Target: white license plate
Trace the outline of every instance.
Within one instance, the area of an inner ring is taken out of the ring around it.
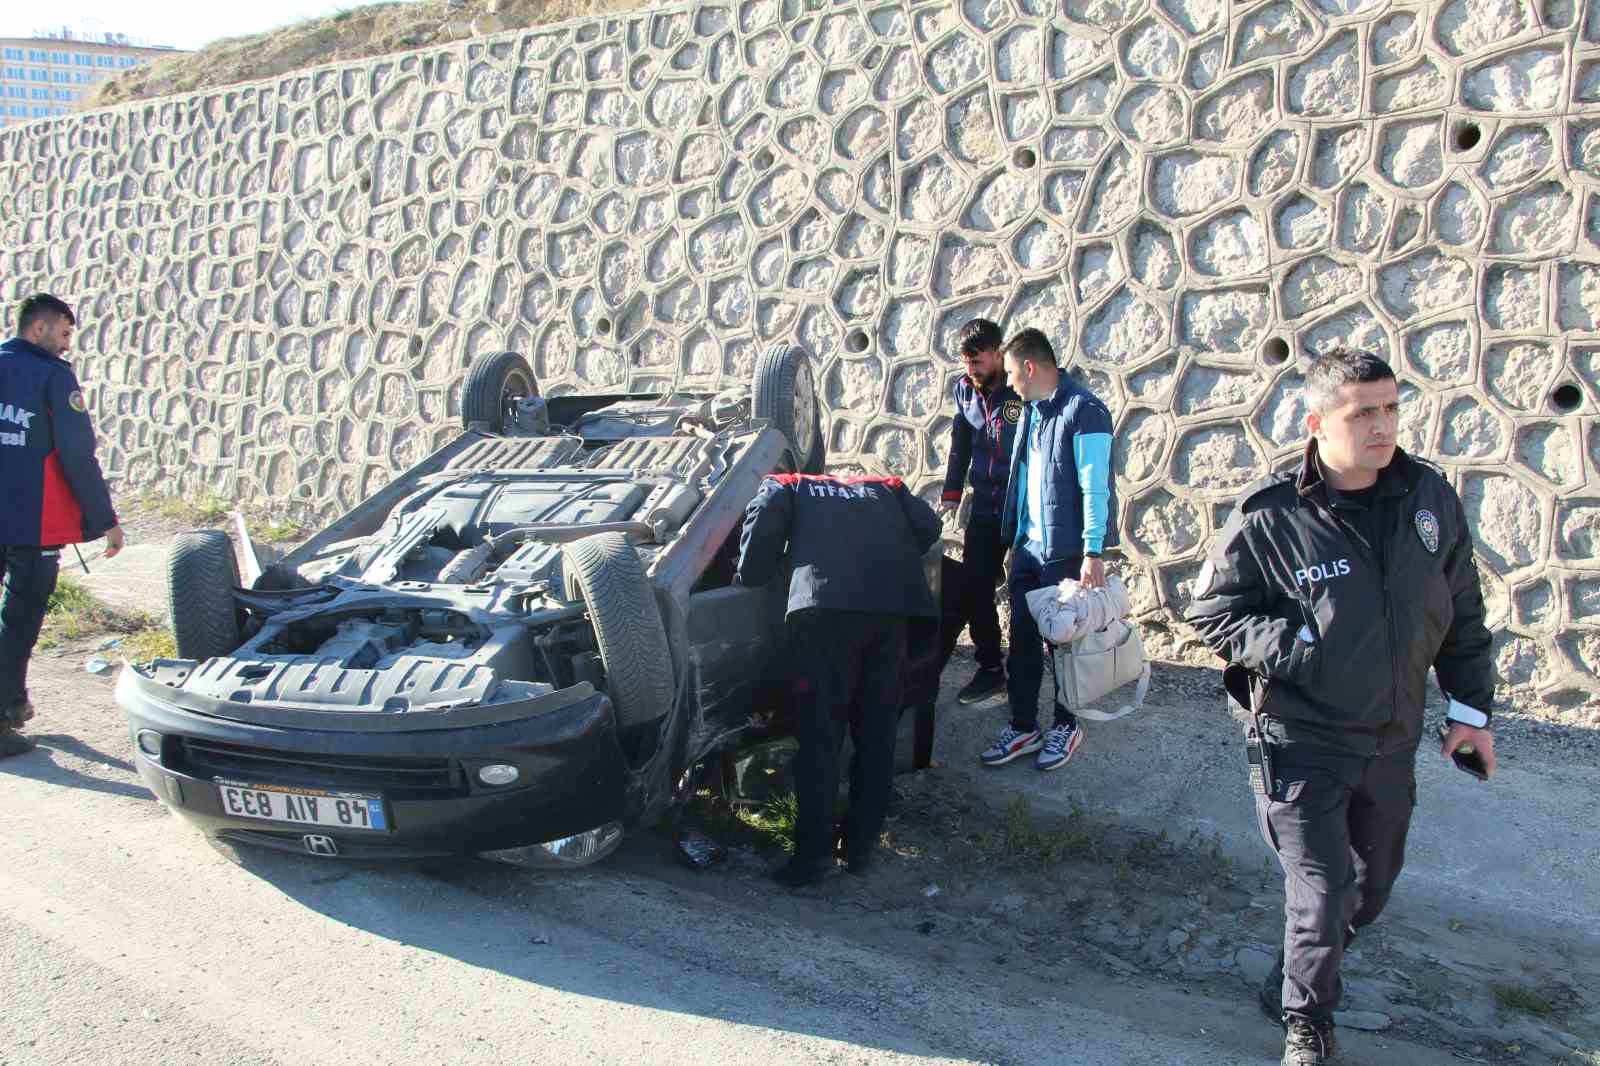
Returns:
[[[348,830],[387,831],[388,827],[381,794],[305,789],[217,780],[223,810],[233,816],[301,825],[314,825]]]

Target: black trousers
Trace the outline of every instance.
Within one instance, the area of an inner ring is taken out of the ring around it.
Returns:
[[[1026,594],[1044,586],[1057,584],[1066,577],[1078,578],[1080,572],[1082,557],[1073,557],[1049,563],[1042,562],[1020,544],[1013,552],[1008,588],[1011,611],[1011,638],[1008,662],[1008,690],[1012,727],[1025,732],[1038,728],[1038,708],[1040,684],[1045,671],[1045,642],[1026,603]],[[1054,725],[1067,725],[1077,721],[1072,713],[1055,699],[1053,685]]]
[[[0,593],[0,714],[25,697],[28,661],[37,641],[51,595],[55,588],[59,569],[59,548],[46,549],[35,546],[0,546],[0,572],[3,576],[3,589]]]
[[[972,518],[964,533],[962,579],[958,594],[962,621],[969,630],[974,644],[976,661],[981,669],[999,669],[1003,663],[1001,632],[995,600],[995,590],[1003,575],[1005,546],[1001,540],[1000,520]]]
[[[891,793],[903,663],[906,652],[906,619],[898,615],[816,609],[791,614],[786,622],[794,670],[792,684],[798,747],[793,765],[798,810],[794,857],[801,862],[826,860],[833,850],[833,807],[838,787],[838,762],[845,729],[849,729],[856,753],[850,768],[850,805],[844,831],[852,855],[868,854],[880,834]]]
[[[1345,949],[1358,930],[1376,920],[1384,908],[1403,865],[1405,843],[1415,802],[1414,750],[1368,758],[1294,745],[1275,745],[1268,748],[1272,764],[1268,794],[1255,793],[1259,828],[1284,870],[1286,895],[1282,993],[1283,1012],[1314,1021],[1330,1021],[1342,991],[1339,971]]]

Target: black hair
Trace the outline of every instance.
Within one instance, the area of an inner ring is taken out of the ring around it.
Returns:
[[[1334,402],[1338,390],[1346,384],[1371,382],[1395,379],[1395,375],[1388,363],[1376,354],[1351,348],[1337,347],[1311,358],[1305,370],[1304,398],[1311,411],[1323,411]]]
[[[999,326],[991,320],[979,317],[969,320],[959,331],[959,351],[962,356],[969,356],[985,351],[1000,349],[1003,343],[1003,336]]]
[[[63,316],[76,327],[76,319],[68,304],[54,296],[46,293],[37,293],[26,298],[21,302],[17,314],[17,335],[21,336],[37,319],[49,316]]]
[[[1009,357],[1022,361],[1030,361],[1042,366],[1057,367],[1056,354],[1049,340],[1043,332],[1035,328],[1025,328],[1012,336],[1005,346],[1005,354]]]

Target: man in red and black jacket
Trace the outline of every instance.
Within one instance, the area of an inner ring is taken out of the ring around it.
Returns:
[[[15,730],[35,713],[26,692],[26,669],[57,579],[61,546],[107,538],[106,558],[118,553],[125,542],[96,456],[93,428],[76,374],[62,356],[69,348],[77,322],[69,306],[52,295],[37,294],[22,301],[18,314],[16,336],[0,344],[0,500],[0,570],[4,576],[4,590],[0,597],[0,758],[31,750],[34,745]]]
[[[922,558],[939,539],[940,523],[932,508],[894,478],[785,475],[769,477],[746,509],[736,579],[744,586],[763,586],[778,576],[786,559],[791,569],[786,619],[798,751],[793,762],[797,807],[793,859],[772,875],[781,884],[795,888],[822,879],[833,867],[832,811],[837,789],[837,762],[847,724],[855,746],[844,840],[849,870],[859,873],[869,864],[890,800],[909,618],[937,618],[937,609],[923,572]]]
[[[1001,535],[1001,521],[1005,505],[1015,430],[1023,412],[1022,402],[1006,382],[1001,350],[1004,339],[997,323],[977,317],[961,327],[959,353],[966,372],[953,386],[954,412],[947,469],[939,509],[943,514],[958,510],[966,483],[971,485],[972,501],[963,542],[962,582],[955,590],[963,623],[971,632],[978,670],[957,696],[961,704],[973,703],[1005,689],[1006,681],[995,590],[1004,573],[1005,544]]]

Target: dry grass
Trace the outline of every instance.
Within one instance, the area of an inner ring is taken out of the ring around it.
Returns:
[[[306,529],[296,520],[273,512],[262,499],[250,504],[238,505],[210,489],[191,496],[167,496],[147,491],[138,497],[134,505],[137,510],[174,523],[196,528],[214,527],[226,521],[233,510],[242,512],[251,537],[257,542],[275,545],[298,542],[305,538]]]
[[[257,35],[217,40],[195,52],[177,55],[135,68],[105,82],[80,106],[93,108],[176,94],[210,90],[243,82],[277,77],[297,70],[446,43],[463,38],[540,25],[578,17],[637,9],[645,5],[627,0],[470,0],[455,9],[440,0],[418,2],[386,3],[351,9]]]
[[[143,655],[145,651],[173,647],[171,634],[161,619],[147,612],[131,612],[118,610],[99,600],[85,586],[70,575],[61,575],[50,598],[38,646],[46,650],[59,646],[64,642],[106,635],[120,635],[119,654],[131,657],[136,649],[141,658],[155,658],[157,654]]]

